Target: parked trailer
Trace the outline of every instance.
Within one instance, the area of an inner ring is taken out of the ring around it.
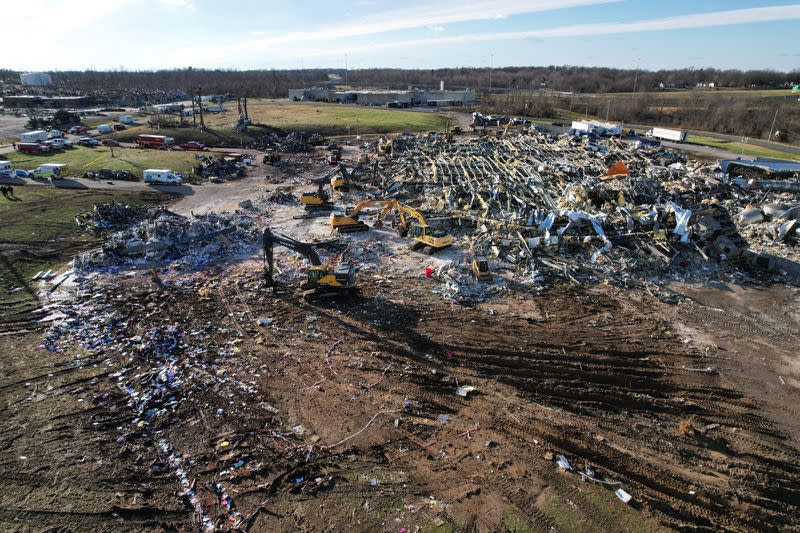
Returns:
[[[120,115],[118,119],[119,122],[123,124],[131,124],[135,121],[133,115],[127,114],[129,115]]]
[[[107,124],[100,124],[102,125],[98,125],[96,129],[98,133],[104,134],[107,133],[111,133],[114,131],[112,126]]]
[[[650,135],[653,138],[672,141],[677,142],[685,142],[687,138],[687,132],[683,131],[663,128],[653,128]]]
[[[144,183],[163,184],[182,184],[182,178],[168,169],[148,169],[143,171]]]
[[[21,134],[20,139],[22,143],[37,143],[48,139],[48,132],[44,130],[35,130],[37,131],[28,132]]]

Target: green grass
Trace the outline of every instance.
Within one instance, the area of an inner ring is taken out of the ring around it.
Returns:
[[[9,288],[23,286],[40,270],[56,269],[77,253],[95,246],[99,243],[98,237],[82,231],[75,221],[75,215],[84,210],[92,210],[94,203],[106,203],[114,199],[120,203],[154,205],[168,201],[171,196],[155,191],[138,192],[128,191],[88,190],[67,190],[41,186],[19,186],[14,188],[17,201],[10,201],[0,197],[0,225],[3,229],[0,238],[0,315],[14,310],[31,306],[35,303],[31,294],[23,290],[9,293]]]
[[[731,141],[710,137],[689,135],[687,139],[687,143],[712,147],[717,148],[739,154],[758,157],[784,159],[794,161],[800,161],[800,155],[784,151],[756,146],[746,143]]]
[[[165,168],[180,172],[191,172],[195,162],[194,158],[195,152],[167,151],[117,147],[113,149],[113,158],[111,148],[107,147],[101,147],[91,148],[78,146],[72,148],[48,154],[36,154],[17,152],[7,154],[8,159],[14,163],[15,167],[27,170],[33,169],[44,163],[63,163],[67,165],[66,176],[81,176],[87,171],[96,171],[101,169],[122,170],[127,170],[141,178],[143,169],[154,168]]]
[[[436,130],[441,131],[446,123],[446,115],[441,113],[408,111],[348,105],[307,102],[293,102],[253,99],[248,102],[249,114],[254,124],[244,135],[234,133],[232,126],[238,118],[237,106],[226,103],[226,111],[219,113],[210,113],[205,115],[206,132],[192,127],[155,129],[147,127],[139,127],[134,130],[118,132],[104,136],[124,141],[134,141],[137,135],[149,133],[167,135],[175,138],[178,144],[191,140],[198,140],[210,146],[221,146],[238,147],[242,143],[269,133],[269,128],[276,128],[287,132],[299,130],[331,136],[348,134],[348,125],[350,135],[390,133],[409,131],[415,132]]]

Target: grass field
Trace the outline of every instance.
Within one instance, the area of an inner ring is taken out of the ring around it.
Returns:
[[[750,90],[744,89],[700,89],[696,90],[673,90],[659,91],[644,93],[638,92],[636,96],[647,94],[655,98],[674,99],[690,99],[696,97],[722,97],[755,98],[785,97],[795,95],[800,97],[800,94],[794,92],[790,89],[754,89]],[[591,97],[602,98],[629,98],[635,95],[630,92],[622,93],[592,93],[581,95]]]
[[[800,161],[800,155],[795,154],[788,152],[756,146],[747,143],[728,141],[716,138],[703,136],[689,135],[687,139],[687,143],[713,147],[739,154],[758,157],[784,159],[795,161]]]
[[[165,168],[181,172],[191,172],[195,162],[194,158],[195,152],[179,152],[117,147],[113,149],[113,158],[111,148],[105,147],[90,148],[78,146],[69,149],[49,154],[36,154],[15,152],[7,154],[8,159],[14,163],[15,167],[27,170],[35,168],[44,163],[63,163],[68,165],[66,175],[71,176],[81,176],[87,171],[96,171],[101,169],[122,170],[127,170],[141,178],[143,169],[154,168]]]
[[[38,271],[56,268],[78,252],[98,245],[98,238],[82,231],[75,221],[75,215],[84,210],[92,210],[94,203],[106,203],[113,199],[121,203],[154,205],[168,201],[171,196],[155,191],[140,192],[96,190],[68,190],[39,186],[15,187],[16,202],[0,197],[0,300],[0,314],[12,313],[35,304],[33,296],[25,290],[11,290],[16,287],[23,287]]]
[[[234,103],[226,102],[226,112],[205,114],[206,131],[192,128],[164,128],[158,131],[146,127],[110,134],[106,137],[130,142],[139,134],[154,133],[172,136],[180,143],[195,139],[211,146],[226,146],[237,147],[242,143],[266,133],[259,125],[280,129],[286,131],[301,130],[328,135],[390,133],[408,131],[417,132],[443,129],[447,119],[443,113],[417,112],[379,108],[309,102],[293,102],[253,99],[248,104],[250,117],[254,124],[244,136],[234,133],[233,126],[239,115]]]

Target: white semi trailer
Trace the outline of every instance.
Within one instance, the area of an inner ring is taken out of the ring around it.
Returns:
[[[687,138],[687,132],[679,130],[668,129],[664,128],[658,128],[654,127],[651,132],[651,137],[656,139],[667,140],[675,142],[685,142]]]

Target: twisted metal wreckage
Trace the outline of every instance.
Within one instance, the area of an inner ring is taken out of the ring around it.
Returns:
[[[671,266],[678,257],[683,266],[699,257],[704,261],[751,260],[755,254],[748,252],[749,243],[741,236],[731,212],[739,212],[754,200],[752,189],[759,189],[760,182],[749,183],[721,172],[716,164],[688,161],[684,156],[667,150],[644,151],[614,139],[592,147],[570,139],[547,134],[514,134],[501,137],[476,139],[453,143],[442,138],[394,139],[386,161],[374,173],[389,193],[422,200],[419,207],[430,213],[451,217],[454,224],[478,229],[466,232],[463,243],[476,253],[490,254],[505,262],[535,271],[534,260],[571,277],[585,266],[602,273]],[[798,203],[798,196],[780,188],[763,194],[761,202],[776,201]]]

